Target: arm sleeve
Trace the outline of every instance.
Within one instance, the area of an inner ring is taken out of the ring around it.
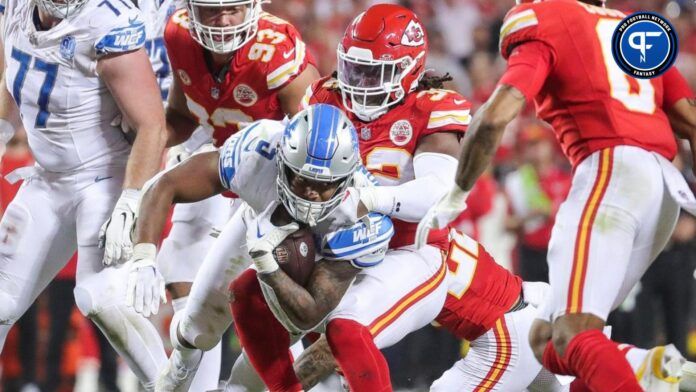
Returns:
[[[519,45],[514,49],[509,57],[507,68],[498,85],[509,85],[516,88],[523,93],[528,103],[533,101],[534,97],[540,92],[555,62],[555,56],[552,49],[547,45],[539,41],[529,41]]]
[[[241,132],[229,138],[219,150],[218,172],[221,183],[227,190],[232,190],[232,182],[235,176],[242,154],[241,149],[242,143],[240,143],[242,133]]]
[[[137,50],[145,46],[146,36],[145,25],[140,14],[137,10],[132,10],[128,9],[123,11],[115,20],[114,26],[104,34],[101,35],[94,44],[94,49],[98,58],[111,54],[123,53]]]
[[[389,247],[389,243],[394,234],[393,225],[389,217],[375,213],[371,213],[352,226],[338,230],[325,236],[322,241],[320,252],[323,259],[334,261],[341,260],[348,261],[355,267],[360,269],[372,267],[382,262]]]
[[[684,98],[690,98],[694,97],[694,94],[688,83],[683,76],[675,66],[673,66],[662,76],[663,82],[664,95],[663,98],[663,109],[670,109],[675,103]]]
[[[436,204],[439,199],[448,192],[453,185],[458,162],[455,158],[445,154],[425,152],[415,156],[413,162],[415,175],[415,179],[397,186],[380,186],[369,189],[373,192],[374,200],[373,211],[381,213],[403,221],[412,222],[419,222],[431,207]]]

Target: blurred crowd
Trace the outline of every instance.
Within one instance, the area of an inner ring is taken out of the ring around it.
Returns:
[[[509,127],[494,165],[476,186],[467,210],[457,222],[458,226],[481,241],[501,264],[528,280],[547,280],[546,252],[556,211],[570,189],[571,171],[549,127],[535,118],[531,107]],[[18,324],[14,336],[2,356],[2,391],[18,390],[27,385],[42,385],[44,391],[71,390],[85,358],[102,365],[101,383],[103,390],[118,390],[115,381],[117,371],[110,348],[100,344],[88,322],[72,311],[70,282],[75,283],[68,270],[63,277],[68,286],[52,284],[38,303],[39,312],[28,312],[26,317],[34,320]],[[429,37],[428,67],[433,75],[450,74],[453,79],[445,87],[458,91],[472,102],[475,110],[493,91],[505,65],[498,53],[498,32],[505,14],[514,4],[514,0],[404,0],[398,2],[414,10],[426,25]],[[689,216],[681,216],[670,244],[619,310],[610,316],[615,340],[646,347],[671,341],[692,360],[696,357],[696,316],[694,294],[696,259],[696,220]],[[326,75],[335,71],[336,47],[349,21],[377,0],[278,0],[263,6],[267,11],[290,21],[299,29],[318,62],[320,73]],[[458,355],[466,354],[466,342],[460,342],[432,327],[413,334],[396,346],[387,350],[395,386],[413,389],[423,388],[440,375]],[[651,10],[666,16],[676,27],[680,41],[680,52],[676,65],[696,89],[696,2],[689,0],[609,0],[609,6],[626,11]],[[20,134],[11,144],[2,161],[2,175],[31,161],[25,141]],[[677,160],[687,180],[696,189],[689,154],[681,153]],[[0,180],[0,206],[6,206],[16,188]],[[64,347],[59,368],[48,355],[58,343]],[[161,322],[166,330],[166,315]]]

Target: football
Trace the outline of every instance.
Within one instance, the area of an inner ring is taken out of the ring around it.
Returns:
[[[302,228],[289,236],[277,247],[273,250],[274,256],[280,267],[287,275],[300,285],[304,287],[308,281],[314,267],[315,261],[315,251],[313,235],[309,228]]]

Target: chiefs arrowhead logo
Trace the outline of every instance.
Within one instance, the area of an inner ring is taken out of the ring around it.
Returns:
[[[423,27],[417,21],[411,20],[405,30],[401,40],[401,44],[414,47],[423,45],[425,41],[425,35]]]

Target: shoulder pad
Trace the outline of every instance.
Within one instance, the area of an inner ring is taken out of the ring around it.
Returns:
[[[417,104],[420,110],[429,116],[426,128],[426,134],[433,133],[440,130],[451,131],[465,131],[471,120],[470,109],[471,111],[471,103],[458,93],[452,90],[436,89],[431,89],[418,92],[418,100]]]
[[[338,91],[338,81],[330,76],[327,76],[317,80],[307,87],[305,94],[302,100],[303,109],[312,104],[321,103],[332,103],[332,98]]]
[[[165,31],[165,37],[169,36],[174,37],[178,30],[185,30],[189,35],[190,21],[188,14],[187,9],[183,8],[185,9],[180,9],[174,12],[169,19],[166,24]]]
[[[132,51],[138,49],[144,45],[146,38],[145,24],[139,16],[128,20],[127,25],[113,28],[95,43],[94,47],[98,56],[116,53],[120,53]]]
[[[510,10],[506,16],[500,31],[500,39],[499,44],[501,55],[507,59],[513,48],[520,43],[538,38],[539,17],[533,3],[528,3],[519,5]]]
[[[267,86],[269,90],[282,88],[289,83],[306,68],[308,64],[314,62],[307,50],[306,46],[299,33],[294,26],[283,20],[270,14],[264,13],[259,22],[259,29],[255,39],[249,43],[246,56],[250,62],[258,62],[265,65]]]
[[[249,157],[263,157],[266,159],[271,160],[275,154],[275,141],[278,135],[282,134],[285,128],[281,122],[272,120],[260,120],[250,124],[245,128],[228,138],[219,150],[219,158],[218,171],[221,183],[226,189],[238,192],[233,187],[232,181],[239,170],[246,166],[241,164],[242,161],[246,162]]]
[[[320,251],[322,257],[328,260],[341,260],[350,261],[356,268],[367,268],[378,264],[383,260],[394,232],[393,225],[389,217],[376,213],[371,213],[352,226],[327,234],[322,238]]]

